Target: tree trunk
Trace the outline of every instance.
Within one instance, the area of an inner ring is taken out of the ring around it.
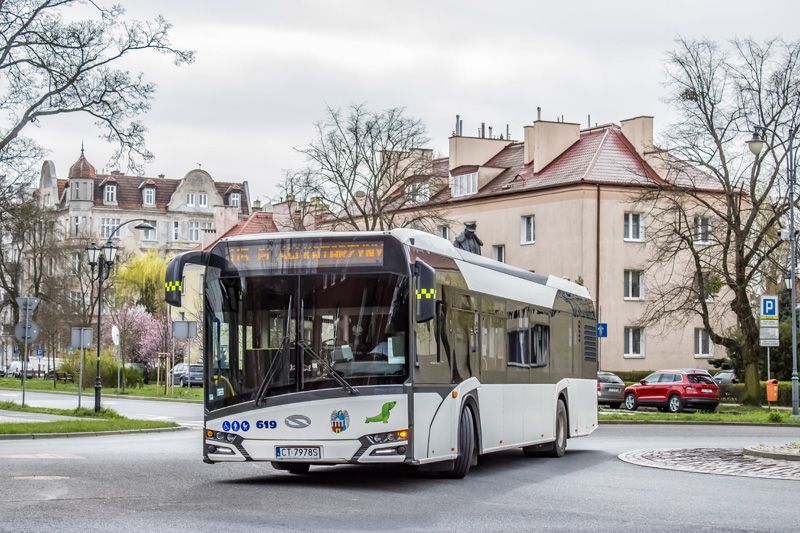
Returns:
[[[753,361],[748,358],[745,363],[745,374],[744,378],[745,384],[745,394],[743,400],[744,405],[760,406],[761,402],[760,388],[760,384],[757,361]]]

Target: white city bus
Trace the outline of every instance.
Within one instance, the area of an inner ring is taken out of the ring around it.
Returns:
[[[520,447],[527,454],[564,455],[568,438],[589,435],[597,426],[596,379],[597,363],[596,324],[593,304],[586,288],[564,279],[533,273],[460,250],[447,241],[420,231],[401,229],[384,232],[318,232],[263,234],[222,239],[210,252],[191,252],[175,257],[168,266],[165,297],[168,304],[180,306],[184,265],[203,264],[205,401],[204,462],[271,461],[274,467],[296,473],[307,472],[310,465],[401,463],[462,478],[484,453]]]

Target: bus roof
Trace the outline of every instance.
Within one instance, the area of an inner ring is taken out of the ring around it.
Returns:
[[[450,241],[423,231],[406,228],[399,228],[386,231],[347,231],[343,232],[325,231],[285,232],[240,235],[224,238],[219,241],[233,243],[264,240],[331,238],[375,236],[390,236],[407,245],[454,259],[465,277],[485,287],[480,292],[507,292],[515,290],[507,285],[507,278],[490,275],[494,273],[501,273],[551,288],[553,293],[559,290],[577,296],[591,300],[590,292],[583,286],[566,279],[555,276],[539,274],[456,248]],[[470,276],[470,270],[475,271]]]

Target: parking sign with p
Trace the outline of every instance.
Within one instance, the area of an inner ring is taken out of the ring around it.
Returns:
[[[761,297],[760,304],[760,317],[763,321],[764,319],[768,320],[771,319],[778,320],[778,301],[777,296],[771,295],[765,295]]]

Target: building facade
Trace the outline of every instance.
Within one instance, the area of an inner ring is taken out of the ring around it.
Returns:
[[[537,121],[525,128],[522,142],[499,138],[461,136],[458,129],[449,141],[449,156],[434,161],[434,173],[448,185],[433,193],[430,202],[445,209],[447,220],[436,232],[452,242],[468,223],[477,223],[477,234],[484,243],[481,254],[528,270],[565,277],[587,286],[595,299],[600,323],[607,323],[607,337],[600,339],[600,367],[605,370],[629,371],[679,367],[708,367],[708,359],[725,354],[717,353],[698,317],[688,313],[684,322],[642,325],[641,319],[648,301],[648,281],[659,277],[658,267],[648,265],[654,246],[648,239],[648,206],[637,202],[644,189],[663,176],[660,151],[653,146],[653,117],[640,117],[586,129],[575,123]],[[698,217],[694,233],[701,236],[712,224],[707,217]],[[723,311],[720,320],[730,320]]]

